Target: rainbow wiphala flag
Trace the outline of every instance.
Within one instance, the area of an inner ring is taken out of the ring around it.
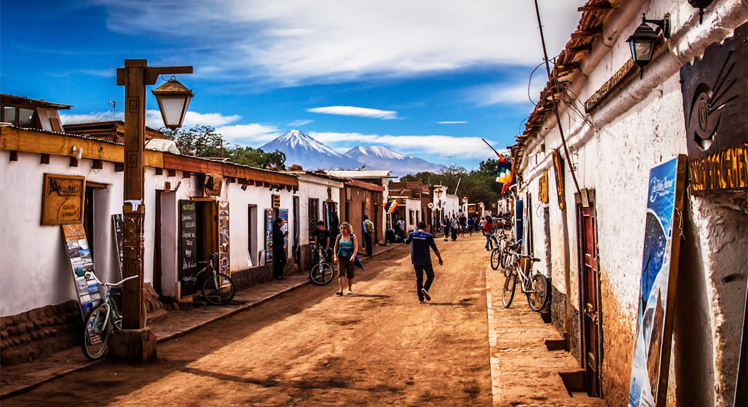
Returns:
[[[496,182],[503,184],[502,195],[510,186],[514,184],[515,180],[512,162],[503,156],[499,156],[498,160],[499,162],[497,175]]]
[[[385,211],[385,213],[390,214],[395,212],[398,206],[397,201],[394,200],[387,203],[383,203],[382,205]]]

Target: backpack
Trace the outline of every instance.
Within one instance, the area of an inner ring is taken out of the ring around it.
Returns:
[[[366,220],[365,225],[366,223],[366,233],[368,234],[372,234],[374,231],[374,227],[373,223],[369,220]]]

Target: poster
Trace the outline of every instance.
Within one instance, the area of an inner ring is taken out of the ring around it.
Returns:
[[[123,272],[123,247],[124,233],[123,214],[113,214],[112,217],[112,224],[114,233],[115,245],[117,249],[119,263],[120,273],[120,277],[124,279]]]
[[[265,264],[269,264],[273,261],[272,248],[272,243],[273,217],[273,209],[265,209],[265,254],[264,258]]]
[[[225,201],[218,201],[218,240],[219,244],[218,251],[218,262],[219,272],[230,276],[230,260],[229,256],[230,248],[229,223],[229,202]]]
[[[72,225],[62,225],[67,254],[72,268],[76,292],[79,299],[82,315],[84,319],[91,310],[100,305],[101,301],[100,290],[98,284],[93,276],[86,278],[86,273],[94,273],[93,263],[91,255],[84,230],[81,224],[76,224]]]
[[[179,267],[180,289],[180,295],[184,296],[197,293],[197,275],[198,271],[197,258],[197,230],[196,205],[195,201],[187,200],[179,200]]]
[[[654,168],[650,171],[647,207],[637,323],[628,403],[629,407],[665,407],[671,344],[673,312],[671,312],[674,299],[682,221],[681,216],[685,171],[685,156],[680,156]]]
[[[279,209],[279,217],[285,221],[285,222],[281,229],[286,235],[284,238],[284,248],[288,254],[288,236],[287,234],[289,226],[288,225],[288,209]]]

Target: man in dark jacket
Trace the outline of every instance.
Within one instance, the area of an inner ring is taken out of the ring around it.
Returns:
[[[442,265],[443,261],[435,243],[433,236],[429,233],[425,231],[427,225],[423,222],[419,222],[417,226],[417,231],[410,233],[405,243],[412,244],[411,251],[411,259],[414,267],[417,280],[417,292],[420,303],[424,303],[424,299],[430,301],[431,297],[428,292],[434,278],[434,273],[431,260],[430,249],[434,251],[439,260],[439,264]],[[425,271],[427,278],[425,284],[423,282],[423,274]]]
[[[286,262],[286,252],[284,246],[284,238],[287,234],[287,232],[284,233],[281,229],[285,221],[281,218],[277,218],[273,223],[272,243],[273,245],[273,278],[276,280],[282,280],[287,278],[283,276],[283,272]]]

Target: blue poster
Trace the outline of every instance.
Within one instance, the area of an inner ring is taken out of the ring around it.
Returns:
[[[641,269],[640,290],[637,319],[637,328],[632,366],[629,400],[628,405],[632,407],[656,407],[658,398],[663,398],[668,389],[662,388],[663,394],[658,396],[658,387],[662,361],[670,359],[662,353],[670,351],[670,332],[666,332],[668,293],[672,256],[678,254],[673,249],[674,222],[679,212],[675,205],[678,201],[679,185],[683,183],[679,178],[679,159],[675,158],[650,170],[645,229],[644,247]],[[668,366],[662,366],[666,376]],[[676,238],[681,239],[678,231]]]

